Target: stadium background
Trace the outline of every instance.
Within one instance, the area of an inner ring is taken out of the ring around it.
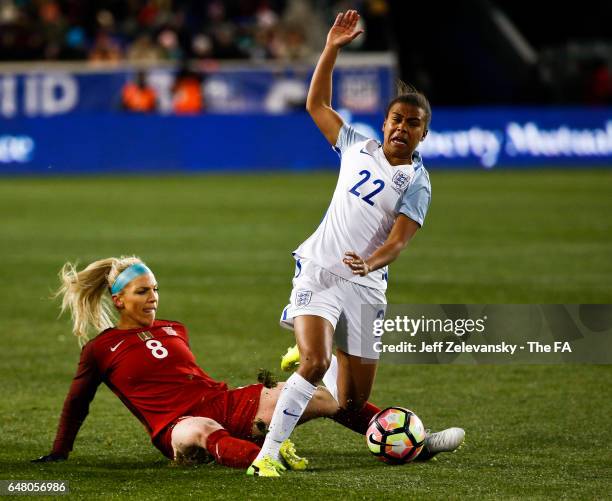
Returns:
[[[353,6],[363,14],[366,36],[343,54],[335,75],[334,98],[347,120],[376,133],[396,75],[416,85],[430,97],[433,108],[432,134],[422,149],[433,184],[433,203],[425,226],[391,270],[390,303],[611,303],[612,272],[611,190],[612,186],[612,41],[609,32],[610,7],[589,0],[566,12],[545,1],[524,9],[518,3],[478,1],[416,5],[382,1],[344,2],[306,1],[224,2],[6,0],[0,3],[0,187],[2,349],[0,353],[1,418],[0,479],[65,479],[76,497],[148,497],[191,496],[253,498],[330,496],[364,498],[384,497],[603,498],[610,492],[610,366],[381,366],[372,399],[379,404],[411,407],[433,429],[457,425],[467,428],[467,447],[433,464],[388,468],[374,461],[360,438],[330,422],[313,422],[296,431],[297,445],[312,462],[313,471],[271,485],[247,480],[241,472],[214,466],[186,469],[170,467],[149,444],[140,425],[107,389],[100,389],[68,463],[40,466],[27,461],[48,451],[79,352],[66,318],[57,319],[57,303],[50,299],[58,269],[67,260],[83,263],[111,255],[138,254],[154,268],[161,286],[160,316],[181,320],[190,327],[195,357],[212,376],[238,386],[252,382],[259,367],[275,368],[291,338],[276,323],[288,296],[293,268],[290,251],[316,227],[333,191],[338,160],[302,109],[309,76],[334,13]],[[142,69],[157,95],[157,110],[138,114],[122,105],[122,91]],[[201,112],[176,108],[177,75],[199,84]]]

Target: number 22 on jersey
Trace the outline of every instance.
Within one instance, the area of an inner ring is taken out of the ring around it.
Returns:
[[[369,193],[363,196],[361,192],[358,191],[358,187],[359,188],[370,179],[371,175],[370,171],[363,169],[359,174],[362,178],[348,191],[358,197],[362,198],[362,200],[371,206],[375,205],[373,200],[373,197],[383,190],[385,185],[384,181],[377,179],[371,183],[378,187]]]

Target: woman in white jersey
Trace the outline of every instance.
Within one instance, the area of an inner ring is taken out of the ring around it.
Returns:
[[[337,186],[328,210],[318,229],[294,251],[296,270],[289,304],[282,313],[281,324],[294,330],[299,352],[299,368],[288,380],[279,398],[265,443],[258,459],[277,456],[280,444],[290,434],[315,390],[315,385],[322,379],[345,413],[344,419],[359,428],[379,410],[367,402],[374,381],[378,356],[373,347],[372,321],[383,316],[386,302],[387,266],[397,258],[423,223],[431,198],[429,177],[415,148],[426,137],[431,116],[430,106],[425,96],[406,86],[403,93],[389,103],[383,124],[384,140],[382,144],[359,134],[344,121],[331,106],[332,72],[339,50],[362,33],[357,27],[359,16],[355,10],[339,13],[327,37],[327,41],[312,78],[307,101],[307,110],[327,140],[341,154],[341,166]],[[445,442],[439,450],[454,450],[463,440],[463,429],[453,428],[437,435]],[[337,359],[331,355],[334,340],[337,348]]]

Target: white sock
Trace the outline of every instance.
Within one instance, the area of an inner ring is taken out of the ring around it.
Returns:
[[[256,459],[260,459],[266,455],[277,461],[279,458],[279,450],[282,443],[289,437],[312,397],[317,387],[313,385],[296,372],[289,377],[282,390],[278,399],[264,443]]]
[[[323,382],[325,386],[337,402],[338,401],[337,382],[338,368],[338,364],[336,356],[332,354],[331,358],[331,362],[329,367],[327,371],[323,377]]]

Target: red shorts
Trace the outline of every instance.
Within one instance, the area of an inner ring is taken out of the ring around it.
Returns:
[[[186,417],[206,417],[212,419],[218,423],[234,437],[244,439],[252,439],[252,432],[253,424],[258,408],[263,384],[256,384],[222,392],[202,401],[191,409],[187,415],[179,417],[163,429],[153,440],[153,444],[168,458],[175,459],[171,439],[173,428],[179,421]]]

